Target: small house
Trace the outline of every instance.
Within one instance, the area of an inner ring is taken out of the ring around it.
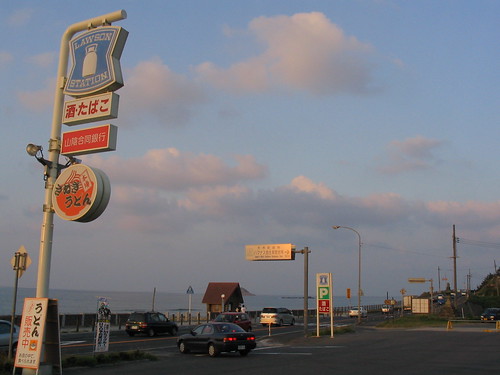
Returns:
[[[210,282],[207,287],[205,294],[202,300],[202,303],[206,304],[207,313],[219,313],[223,311],[235,311],[244,301],[239,283],[233,282]]]

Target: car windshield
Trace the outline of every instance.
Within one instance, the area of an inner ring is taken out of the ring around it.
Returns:
[[[144,315],[143,313],[133,313],[129,316],[128,320],[131,321],[143,321],[145,320]]]
[[[214,321],[221,322],[230,322],[234,321],[235,315],[225,314],[219,314]]]
[[[233,332],[245,332],[242,328],[236,325],[232,324],[219,324],[215,325],[215,330],[218,332],[224,333]]]
[[[265,313],[277,313],[277,309],[275,308],[264,308],[262,312]]]

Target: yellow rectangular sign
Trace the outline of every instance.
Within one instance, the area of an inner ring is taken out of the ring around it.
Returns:
[[[246,260],[255,261],[295,260],[295,246],[292,244],[258,244],[256,245],[246,245],[245,250]]]

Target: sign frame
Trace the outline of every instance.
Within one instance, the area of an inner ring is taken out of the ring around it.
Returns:
[[[320,335],[320,314],[330,314],[331,339],[334,335],[334,317],[333,294],[333,288],[332,273],[316,273],[316,288],[317,296],[316,300],[317,314],[317,337],[321,336]]]
[[[246,260],[255,261],[278,261],[295,260],[295,245],[290,243],[286,244],[267,244],[245,245],[245,254]]]

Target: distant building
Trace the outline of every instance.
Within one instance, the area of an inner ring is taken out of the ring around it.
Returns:
[[[239,283],[233,282],[210,282],[207,287],[206,291],[202,300],[202,303],[206,304],[207,313],[219,313],[223,311],[236,311],[237,307],[244,303],[241,289]]]

